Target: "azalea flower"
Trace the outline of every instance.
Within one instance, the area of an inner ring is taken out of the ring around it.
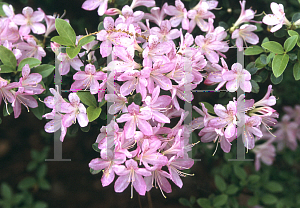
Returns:
[[[153,7],[155,6],[155,0],[133,0],[131,6],[129,6],[133,9],[136,7],[140,6]]]
[[[255,154],[255,167],[256,171],[259,171],[260,167],[261,167],[260,162],[261,161],[267,165],[272,165],[273,162],[276,155],[276,150],[273,144],[271,143],[275,140],[273,139],[271,139],[266,142],[262,144],[258,145],[257,144],[253,150],[253,151]]]
[[[264,17],[262,21],[263,23],[268,25],[273,26],[270,31],[271,32],[275,32],[281,28],[284,24],[290,26],[291,26],[291,24],[287,19],[285,16],[284,9],[283,5],[282,4],[278,4],[274,2],[272,2],[270,6],[273,13],[274,14],[269,14]]]
[[[255,33],[251,32],[254,31],[258,28],[254,25],[243,24],[240,28],[235,30],[232,34],[232,39],[236,39],[236,46],[238,47],[239,51],[242,51],[243,49],[243,40],[245,43],[247,42],[253,45],[255,45],[259,42],[259,38]]]
[[[33,57],[40,60],[41,62],[42,57],[45,57],[46,55],[46,53],[42,47],[36,43],[36,42],[32,36],[30,36],[25,40],[28,42],[20,42],[16,44],[15,43],[16,48],[21,50],[22,55],[19,59],[19,60],[23,60],[25,58]]]
[[[89,11],[94,10],[98,7],[98,15],[100,16],[104,15],[105,11],[106,13],[108,0],[87,0],[83,3],[82,8]]]
[[[59,65],[59,71],[60,75],[64,75],[68,74],[70,70],[70,66],[77,71],[81,71],[80,68],[83,64],[78,56],[77,56],[72,59],[66,54],[68,53],[59,53],[57,57],[58,60],[61,61]]]
[[[187,16],[187,11],[183,4],[180,0],[176,0],[175,2],[175,6],[167,6],[167,8],[165,8],[165,13],[170,16],[173,16],[170,20],[172,27],[177,27],[181,22],[182,24],[182,28],[186,30],[189,30],[189,20]]]
[[[236,92],[239,87],[245,92],[251,92],[252,88],[252,86],[250,82],[251,78],[251,75],[247,70],[243,69],[242,65],[240,63],[236,63],[234,64],[233,64],[230,71],[225,72],[222,76],[223,80],[228,81],[226,85],[226,89],[230,92]]]
[[[245,22],[252,22],[250,21],[254,18],[255,12],[251,9],[249,9],[245,10],[246,0],[242,0],[244,1],[239,1],[239,2],[241,6],[241,11],[240,15],[238,19],[234,24],[231,30],[233,31],[236,28],[241,24]]]
[[[32,31],[33,33],[38,34],[44,34],[46,30],[45,26],[41,23],[38,22],[40,22],[44,19],[45,15],[43,12],[39,11],[32,11],[34,10],[30,7],[26,7],[22,10],[23,16],[22,14],[18,14],[14,16],[12,20],[18,25],[21,25],[19,32],[20,32],[20,35],[25,36],[29,34],[32,29]]]
[[[160,10],[160,7],[155,7],[151,8],[151,11],[150,9],[151,14],[147,13],[145,13],[143,19],[148,19],[152,22],[153,22],[159,26],[160,26],[161,23],[167,15],[166,16],[165,10],[168,6],[168,5],[166,2]]]

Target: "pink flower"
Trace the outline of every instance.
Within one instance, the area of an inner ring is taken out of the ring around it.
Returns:
[[[272,2],[270,6],[273,13],[274,14],[269,14],[264,17],[262,21],[265,24],[273,26],[270,31],[273,32],[275,32],[281,28],[283,24],[290,26],[292,24],[285,18],[284,8],[282,4],[278,4],[274,2]]]
[[[255,12],[251,9],[249,9],[245,10],[245,6],[246,2],[245,0],[241,1],[243,2],[239,1],[239,2],[241,6],[241,11],[240,15],[238,19],[235,23],[232,28],[236,28],[241,24],[245,22],[249,22],[254,18]]]
[[[152,22],[153,22],[159,26],[160,26],[161,23],[167,15],[166,16],[165,10],[168,6],[168,5],[166,2],[160,10],[160,7],[154,7],[150,10],[151,14],[147,13],[145,13],[143,19],[148,19]]]
[[[251,78],[251,75],[247,70],[243,69],[241,64],[240,63],[236,63],[232,65],[231,70],[232,71],[228,71],[223,74],[222,77],[225,81],[228,81],[226,85],[226,89],[231,92],[236,92],[239,87],[245,92],[251,92],[252,88],[252,86],[250,82]]]
[[[98,15],[100,16],[104,15],[105,11],[106,13],[108,0],[87,0],[83,3],[82,8],[89,11],[94,10],[98,7]]]
[[[209,85],[213,85],[219,83],[215,90],[220,90],[226,83],[226,81],[222,79],[224,78],[222,77],[225,72],[229,71],[227,64],[223,58],[221,58],[222,68],[220,65],[216,64],[212,64],[212,65],[211,69],[216,70],[211,72],[210,72],[204,82],[204,84]]]
[[[113,115],[117,113],[121,110],[123,113],[128,112],[127,110],[126,103],[128,103],[127,100],[128,99],[120,94],[106,94],[105,96],[105,100],[109,101],[107,102],[111,102],[115,103],[113,104],[109,107],[108,113],[113,114]]]
[[[16,24],[9,19],[0,19],[0,43],[3,44],[3,42],[8,41],[13,43],[19,40],[20,37],[18,27]]]
[[[132,183],[131,188],[131,199],[133,196],[133,186],[137,192],[141,195],[145,195],[146,189],[146,184],[142,176],[150,176],[151,174],[152,173],[144,168],[139,168],[137,162],[131,159],[125,162],[126,167],[122,165],[115,165],[114,168],[115,173],[120,176],[116,181],[114,187],[115,191],[119,193],[120,192],[122,192],[128,187],[129,183]]]
[[[62,122],[63,115],[55,112],[55,110],[53,110],[53,111],[42,116],[45,117],[47,119],[52,119],[51,121],[47,122],[44,128],[47,133],[53,133],[60,129],[61,129],[60,141],[63,142],[64,140],[64,138],[67,132],[67,127],[64,126]]]
[[[274,145],[272,145],[273,139],[271,139],[266,142],[262,144],[258,145],[257,144],[253,150],[253,151],[255,154],[255,167],[256,171],[259,171],[260,167],[260,161],[261,161],[267,165],[272,165],[273,162],[276,155],[276,151]]]
[[[133,9],[136,7],[140,6],[153,7],[155,6],[155,0],[133,0],[131,6],[129,6]]]
[[[40,60],[41,62],[42,57],[45,57],[46,55],[46,53],[42,47],[38,45],[37,44],[33,37],[30,37],[26,39],[27,43],[25,42],[21,42],[16,44],[16,47],[21,50],[22,54],[22,55],[19,60],[23,60],[25,58],[33,57]]]
[[[68,97],[70,102],[71,103],[66,102],[62,103],[61,106],[61,112],[67,114],[63,115],[62,122],[63,126],[68,127],[69,127],[74,123],[76,122],[76,118],[77,119],[80,126],[83,127],[87,126],[89,121],[87,117],[86,110],[86,109],[82,103],[80,103],[80,100],[76,93],[70,93]]]
[[[276,97],[274,96],[270,96],[271,92],[273,91],[272,89],[272,85],[269,85],[268,88],[266,95],[260,100],[254,103],[255,108],[256,107],[261,106],[272,106],[276,104]]]
[[[13,103],[15,99],[15,97],[14,96],[10,90],[11,89],[12,89],[11,85],[12,83],[8,85],[6,80],[0,77],[0,104],[1,106],[2,98],[7,106],[7,101],[11,103]],[[0,69],[1,71],[1,67]]]
[[[121,117],[117,119],[118,124],[119,123],[126,122],[124,128],[125,136],[128,140],[129,139],[134,136],[137,127],[146,135],[152,135],[153,133],[151,125],[146,121],[150,119],[151,119],[151,114],[147,111],[140,111],[140,107],[134,103],[132,103],[132,104],[128,106],[128,113],[121,115]]]
[[[165,13],[170,16],[173,16],[170,20],[172,27],[177,27],[181,22],[182,24],[182,28],[186,30],[189,30],[189,20],[187,17],[187,11],[183,4],[180,0],[176,0],[175,2],[175,6],[169,6],[166,8],[165,9]]]
[[[157,35],[159,39],[161,42],[170,41],[179,37],[180,37],[181,33],[178,29],[172,29],[171,31],[171,24],[169,20],[165,20],[161,22],[160,27],[161,28],[156,27],[152,27],[150,33],[153,35]]]
[[[85,67],[85,71],[80,71],[73,75],[73,79],[76,81],[71,85],[71,90],[78,90],[85,89],[89,88],[92,95],[98,93],[99,85],[98,79],[99,80],[103,80],[104,78],[105,73],[100,71],[98,72],[96,72],[96,70],[95,66],[91,64],[87,64]]]
[[[21,112],[21,103],[26,107],[28,112],[29,112],[29,108],[27,107],[34,108],[38,107],[38,104],[36,99],[31,96],[33,94],[29,93],[23,92],[23,90],[19,88],[20,89],[16,92],[12,91],[15,97],[15,99],[12,105],[14,112],[14,117],[17,118],[18,118]]]
[[[254,31],[258,28],[254,25],[251,25],[245,24],[241,26],[240,29],[236,29],[232,34],[232,39],[236,39],[236,45],[239,49],[239,51],[242,51],[243,49],[243,41],[246,42],[251,43],[249,44],[255,45],[259,42],[259,38],[255,33],[251,32]]]
[[[44,25],[42,23],[38,23],[41,22],[44,18],[45,14],[43,12],[39,11],[32,11],[34,10],[30,7],[25,7],[22,12],[24,14],[17,14],[13,19],[13,20],[17,25],[21,25],[19,32],[20,32],[20,35],[25,36],[29,34],[32,29],[32,31],[33,33],[38,34],[44,34],[46,29]]]
[[[42,75],[41,75],[38,73],[31,73],[30,75],[30,69],[28,64],[26,64],[22,69],[22,76],[19,81],[20,85],[21,83],[22,92],[23,90],[25,94],[26,93],[33,95],[34,94],[40,94],[45,90],[42,86],[41,84],[37,84],[42,81]]]
[[[58,60],[62,62],[59,65],[59,71],[60,75],[64,75],[68,74],[70,70],[70,66],[77,71],[80,71],[80,67],[84,65],[83,64],[78,56],[77,56],[72,59],[66,54],[68,53],[59,53],[57,57]]]

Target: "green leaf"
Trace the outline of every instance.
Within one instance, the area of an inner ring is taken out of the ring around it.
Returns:
[[[259,202],[258,197],[254,196],[250,198],[247,202],[247,203],[249,206],[253,206],[258,205]]]
[[[297,60],[297,55],[294,53],[288,53],[289,57],[289,59],[293,61]]]
[[[267,55],[265,54],[261,54],[260,57],[261,62],[265,65],[269,64],[268,63]]]
[[[80,99],[82,103],[87,104],[85,105],[91,106],[95,108],[97,107],[97,103],[95,98],[94,95],[91,94],[90,91],[83,92],[81,91],[76,93]]]
[[[261,199],[264,204],[267,205],[271,205],[276,203],[277,201],[277,199],[274,195],[270,194],[264,194]]]
[[[267,79],[269,74],[267,70],[262,70],[259,74],[259,75],[262,79],[262,82],[265,82]]]
[[[205,102],[200,102],[199,104],[201,107],[202,109],[202,107],[201,103],[203,103],[205,107],[208,111],[208,113],[215,114],[214,109],[214,107],[209,103]]]
[[[268,63],[275,57],[275,53],[270,53],[267,57],[267,63]]]
[[[105,30],[103,23],[103,21],[99,23],[98,27],[98,31]]]
[[[239,189],[236,185],[232,184],[230,184],[227,189],[225,193],[229,195],[233,195],[236,194],[236,193]]]
[[[72,46],[66,49],[67,55],[68,55],[70,59],[73,59],[76,55],[77,57],[77,55],[80,51],[81,47],[80,46],[76,46],[74,47]]]
[[[257,183],[260,179],[260,176],[258,175],[252,174],[254,175],[250,175],[248,179],[249,182],[255,184],[253,183]]]
[[[273,193],[278,193],[283,191],[283,186],[280,184],[274,181],[270,181],[264,185],[264,188],[269,191]]]
[[[284,55],[276,55],[273,60],[272,65],[272,70],[275,76],[276,77],[278,78],[284,71],[285,70],[289,60],[289,56],[286,54],[282,54]]]
[[[51,189],[51,185],[50,184],[46,179],[42,178],[43,179],[39,179],[38,184],[41,189],[46,190],[50,190]]]
[[[36,117],[40,120],[41,120],[44,118],[42,117],[45,113],[45,104],[41,102],[37,101],[38,103],[38,107],[34,108],[30,108],[30,109]]]
[[[91,124],[90,126],[90,123],[87,123],[89,124],[85,127],[80,127],[83,132],[89,132]]]
[[[220,190],[222,192],[224,192],[225,191],[227,187],[226,183],[223,178],[218,175],[215,175],[214,180],[215,184],[219,191]]]
[[[261,69],[265,67],[266,65],[261,62],[260,57],[258,57],[255,61],[255,66],[259,69]]]
[[[87,36],[83,38],[79,41],[78,45],[83,46],[89,43],[95,39],[95,36]]]
[[[222,206],[226,204],[228,197],[228,195],[222,194],[223,195],[216,196],[213,200],[213,206],[216,207]]]
[[[98,152],[102,151],[98,148],[98,143],[94,143],[92,146],[92,147],[94,150],[94,151]]]
[[[250,92],[257,93],[259,92],[259,86],[256,81],[252,80],[250,80],[252,87],[252,91]]]
[[[2,119],[0,117],[0,125],[2,123]]]
[[[3,65],[7,65],[12,67],[15,68],[16,68],[17,64],[17,61],[15,56],[12,51],[1,45],[0,48],[0,58],[3,64]]]
[[[271,74],[271,75],[270,79],[273,84],[277,84],[281,83],[281,82],[283,79],[283,74],[282,74],[278,77],[277,78],[273,75],[275,74]]]
[[[22,71],[22,68],[27,64],[28,64],[30,68],[36,67],[37,66],[41,64],[41,61],[35,58],[26,58],[24,59],[20,62],[18,66],[18,70],[16,71]]]
[[[287,39],[286,40],[284,43],[284,48],[286,52],[288,52],[292,50],[295,46],[297,42],[298,38],[298,34],[297,36],[295,35],[296,36],[292,36]]]
[[[41,201],[37,201],[39,202],[36,202],[33,208],[47,208],[48,207],[47,203]]]
[[[246,54],[244,55],[257,55],[265,51],[264,50],[264,49],[259,46],[254,45],[254,46],[247,48],[244,53]]]
[[[184,198],[179,198],[179,203],[185,206],[190,206],[190,201],[188,199]]]
[[[0,68],[0,73],[10,73],[15,71],[15,67],[13,67],[9,65],[1,65]]]
[[[288,34],[291,36],[296,36],[294,35],[299,36],[298,32],[297,32],[293,30],[288,30]]]
[[[41,165],[37,170],[36,174],[39,179],[42,178],[44,178],[47,172],[47,166],[45,163]]]
[[[12,201],[14,205],[18,205],[24,198],[24,195],[22,194],[15,194],[13,197]]]
[[[55,21],[55,26],[58,33],[61,37],[68,39],[69,42],[73,44],[71,45],[68,46],[75,46],[76,38],[76,34],[72,27],[71,26],[68,22],[62,19],[57,18]]]
[[[197,199],[197,201],[198,205],[202,207],[203,208],[211,208],[211,204],[209,199],[205,198],[201,198]]]
[[[233,170],[234,168],[234,172],[237,177],[242,180],[245,180],[247,176],[247,174],[245,170],[239,166],[238,165],[234,165]]]
[[[31,177],[27,177],[25,178],[21,181],[18,183],[18,187],[20,190],[24,190],[28,189],[32,187],[36,184],[36,182],[35,178]]]
[[[299,80],[300,78],[300,63],[298,62],[297,61],[294,65],[293,69],[293,73],[295,80]]]
[[[292,22],[295,22],[300,19],[300,13],[295,13],[292,18]]]
[[[263,42],[262,47],[270,51],[275,53],[276,54],[283,54],[284,52],[284,50],[282,46],[277,42],[273,41],[269,41],[269,42],[264,43]]]
[[[103,170],[99,169],[101,170],[95,170],[91,168],[90,169],[90,173],[94,175],[99,173]]]
[[[92,106],[89,106],[87,109],[87,114],[89,122],[91,122],[95,120],[99,117],[102,110],[101,108],[97,107],[96,108]]]
[[[253,80],[256,82],[262,82],[262,77],[258,75],[252,75],[251,78]]]
[[[267,37],[265,37],[262,42],[262,44],[267,43],[265,42],[269,42],[269,38]]]
[[[50,41],[55,42],[61,45],[70,46],[74,46],[75,44],[67,38],[65,37],[59,36],[55,36],[50,39],[52,40]]]
[[[31,70],[32,73],[38,73],[42,75],[42,78],[45,78],[49,76],[54,70],[54,66],[52,65],[47,64],[43,64],[41,65],[36,67]]]
[[[4,199],[6,199],[10,200],[12,198],[13,194],[13,192],[11,188],[8,184],[4,182],[4,183],[1,184],[1,194]]]
[[[30,161],[27,166],[26,169],[29,173],[30,172],[34,170],[34,168],[35,170],[37,166],[37,162],[35,161]]]
[[[142,101],[142,97],[140,93],[138,93],[134,96],[133,101],[136,105],[140,105]]]
[[[248,70],[251,75],[255,74],[257,72],[258,68],[256,67],[255,66],[255,62],[251,62],[246,66],[246,70]]]

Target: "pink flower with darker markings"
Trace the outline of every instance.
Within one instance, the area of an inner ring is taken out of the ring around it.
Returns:
[[[98,80],[103,80],[105,77],[105,73],[100,71],[98,72],[96,72],[96,70],[95,66],[91,64],[87,64],[85,67],[85,71],[80,71],[74,74],[72,78],[76,81],[71,85],[71,89],[69,90],[75,90],[90,89],[91,94],[95,94],[98,93],[99,87],[100,86]]]
[[[171,31],[171,24],[169,20],[165,20],[161,22],[160,27],[161,28],[156,27],[152,27],[150,33],[153,35],[157,35],[160,41],[163,42],[170,41],[179,37],[180,37],[181,33],[178,29],[172,29]]]
[[[250,83],[251,77],[251,75],[247,70],[243,69],[242,65],[240,63],[236,63],[234,64],[233,64],[230,71],[225,72],[222,76],[223,80],[227,81],[226,85],[226,89],[230,92],[236,92],[239,87],[245,92],[251,92],[252,88],[251,81]]]
[[[268,25],[273,26],[270,31],[270,32],[274,32],[273,33],[280,29],[284,24],[290,26],[291,24],[287,19],[285,16],[284,9],[283,5],[282,4],[278,4],[274,2],[272,2],[270,6],[273,13],[274,14],[269,14],[264,17],[262,21],[264,24]]]
[[[222,76],[225,72],[229,71],[227,64],[223,58],[221,58],[222,68],[220,65],[216,64],[212,64],[211,70],[212,69],[215,71],[210,72],[204,82],[204,84],[209,85],[211,85],[218,84],[218,85],[215,90],[220,90],[226,83],[225,79],[224,81],[222,77]]]
[[[42,47],[36,43],[36,42],[32,36],[28,36],[30,37],[26,38],[27,44],[26,42],[22,42],[15,44],[16,48],[21,50],[22,55],[19,59],[19,60],[23,60],[25,58],[33,57],[40,60],[41,62],[42,57],[45,57],[46,55],[46,53]]]
[[[3,42],[7,41],[13,43],[19,40],[20,37],[18,27],[16,24],[9,19],[8,18],[6,19],[0,19],[0,43],[3,44]]]
[[[129,139],[133,137],[136,131],[136,127],[137,127],[146,135],[152,135],[153,133],[152,126],[146,121],[150,119],[151,119],[151,114],[148,110],[140,111],[140,106],[139,106],[134,103],[133,103],[128,106],[128,113],[121,115],[121,117],[117,119],[117,122],[120,123],[126,122],[124,128],[125,136],[128,140]]]
[[[255,153],[255,170],[258,172],[261,166],[260,162],[262,162],[269,166],[272,165],[276,155],[276,150],[273,144],[271,143],[273,142],[275,138],[274,139],[270,139],[266,142],[262,144],[254,146],[253,152]]]
[[[170,20],[172,27],[177,27],[180,23],[182,24],[182,28],[186,30],[189,30],[189,20],[187,16],[187,11],[184,5],[180,0],[176,0],[175,2],[175,6],[167,6],[167,8],[165,8],[165,13],[170,16],[173,16]]]
[[[42,86],[41,84],[37,84],[42,81],[42,75],[38,73],[31,73],[30,75],[30,68],[28,64],[26,64],[22,69],[22,76],[19,81],[19,83],[22,85],[18,88],[22,88],[22,92],[23,90],[25,94],[26,93],[33,95],[34,94],[40,94],[45,90]]]
[[[250,21],[254,18],[255,12],[251,9],[249,9],[245,10],[246,2],[245,0],[241,1],[243,2],[239,1],[241,7],[241,11],[240,15],[238,19],[234,24],[232,28],[236,28],[241,24],[245,22],[252,22]]]
[[[154,7],[155,5],[155,0],[133,0],[131,6],[129,6],[133,9],[136,7],[141,6],[150,7]]]
[[[116,181],[114,187],[115,191],[119,193],[119,192],[123,192],[128,186],[130,182],[131,184],[131,198],[133,198],[133,186],[137,192],[141,195],[145,195],[146,191],[146,184],[143,178],[143,176],[150,176],[151,174],[152,173],[144,168],[139,168],[137,162],[132,159],[125,161],[125,163],[126,167],[122,165],[115,165],[113,168],[115,172],[119,177]]]
[[[167,15],[166,16],[165,10],[168,6],[168,2],[167,4],[166,2],[160,10],[160,7],[155,7],[151,8],[150,13],[151,11],[151,14],[147,13],[145,13],[143,19],[148,19],[152,22],[153,22],[159,26],[160,26],[161,22],[164,20]]]
[[[60,129],[61,129],[60,141],[63,142],[64,140],[64,138],[67,132],[67,127],[64,126],[62,122],[63,116],[64,115],[55,112],[55,110],[53,110],[53,111],[42,116],[47,119],[51,119],[51,121],[47,122],[44,128],[47,133],[53,133]]]
[[[105,11],[106,13],[108,0],[87,0],[83,3],[82,8],[85,10],[92,11],[90,10],[95,10],[97,7],[98,9],[97,11],[99,16],[100,16],[104,15]]]
[[[80,100],[76,93],[70,93],[68,97],[70,102],[71,103],[66,102],[62,103],[61,106],[61,113],[65,113],[65,115],[63,115],[62,122],[63,126],[68,127],[69,127],[76,122],[77,119],[79,124],[82,128],[83,127],[87,126],[89,121],[87,117],[86,110],[85,106],[81,103],[80,104]]]
[[[46,30],[45,26],[41,23],[40,22],[44,19],[45,15],[43,12],[39,11],[32,11],[34,10],[30,7],[25,7],[22,12],[24,14],[18,14],[13,17],[13,21],[18,25],[22,25],[21,26],[19,31],[21,36],[25,36],[29,34],[30,32],[31,31],[36,34],[44,34]]]
[[[72,59],[66,54],[68,53],[59,53],[57,57],[58,60],[61,61],[59,65],[59,71],[60,75],[64,75],[68,74],[70,70],[70,66],[77,71],[81,71],[80,68],[80,67],[84,65],[78,57],[79,56],[77,56]],[[83,55],[81,54],[80,54],[78,55]]]
[[[243,49],[243,42],[247,42],[253,45],[255,45],[259,42],[259,38],[253,31],[257,30],[257,28],[255,25],[251,25],[245,24],[240,27],[240,28],[235,30],[232,34],[232,39],[236,39],[236,46],[238,47],[239,51],[242,51]]]
[[[11,83],[9,84],[8,85],[6,80],[0,77],[0,104],[1,106],[2,98],[7,106],[7,102],[13,103],[15,99],[15,98],[11,91],[10,90],[15,87],[11,85],[13,84]],[[0,69],[1,71],[1,67]]]

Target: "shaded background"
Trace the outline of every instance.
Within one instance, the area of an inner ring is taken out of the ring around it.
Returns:
[[[46,201],[50,207],[61,208],[89,207],[94,208],[105,207],[139,207],[138,195],[134,190],[134,198],[130,200],[130,186],[122,193],[114,193],[113,184],[103,188],[101,184],[101,174],[95,175],[90,174],[88,166],[90,160],[99,156],[91,147],[99,133],[99,126],[93,125],[87,134],[79,130],[77,136],[67,136],[63,143],[63,158],[71,159],[71,162],[47,162],[48,168],[47,176],[52,186],[51,191],[34,191],[34,197],[40,200]],[[15,190],[19,181],[30,174],[26,171],[26,167],[30,160],[30,149],[40,150],[47,145],[53,148],[53,135],[45,133],[43,129],[47,120],[39,120],[31,113],[27,113],[23,107],[21,116],[14,120],[13,115],[6,117],[1,116],[2,120],[0,127],[0,184],[4,181],[10,184]],[[173,192],[167,195],[166,199],[162,196],[159,190],[152,189],[151,194],[153,207],[184,207],[177,202],[180,197],[188,198],[192,195],[199,197],[206,197],[216,190],[210,170],[212,166],[222,162],[223,154],[219,148],[218,154],[214,157],[207,158],[206,152],[200,151],[195,157],[204,159],[200,162],[196,162],[191,171],[196,176],[183,178],[183,189],[178,188],[171,181]],[[13,1],[4,1],[13,5],[16,13],[21,13],[23,7],[29,6],[36,10],[39,6],[49,15],[56,13],[61,14],[66,10],[65,18],[69,19],[77,34],[85,34],[85,27],[88,32],[95,32],[100,20],[96,11],[86,11],[80,8],[84,0],[15,0]],[[275,108],[280,112],[283,105],[293,105],[299,102],[299,82],[295,82],[291,71],[285,71],[283,83],[275,87],[275,96],[280,98]],[[214,22],[224,21],[230,25],[238,18],[240,11],[240,6],[237,0],[222,0],[218,5],[223,9],[215,12],[217,18]],[[252,7],[259,14],[263,12],[270,13],[270,0],[252,0],[247,2],[246,8]],[[214,105],[219,97],[218,93],[200,93],[195,96],[194,105],[203,100]],[[275,2],[284,4],[287,17],[300,8],[297,0]],[[267,81],[261,85],[260,93],[251,96],[258,98],[262,98],[271,82]],[[232,50],[228,56],[229,66],[236,61],[236,51]],[[148,207],[147,196],[140,196],[142,207]],[[269,36],[273,40],[277,40],[272,34],[260,32],[260,37]],[[246,57],[246,62],[254,61],[255,57]],[[158,0],[156,6],[161,6],[164,2]],[[52,148],[47,158],[53,158]],[[200,143],[200,148],[207,148],[206,144]],[[169,5],[174,5],[173,1],[169,1]],[[251,154],[246,157],[254,158]],[[195,4],[192,0],[189,4]],[[285,93],[288,88],[289,93]],[[244,199],[240,199],[242,204]],[[55,35],[54,31],[51,35]]]

